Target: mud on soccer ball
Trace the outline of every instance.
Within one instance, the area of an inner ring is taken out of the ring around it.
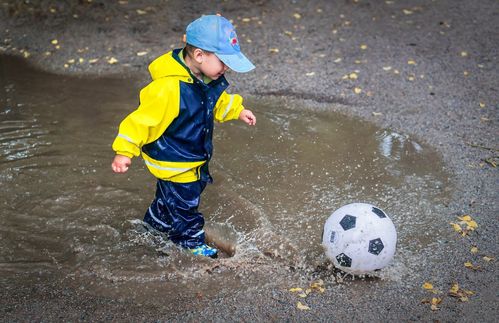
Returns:
[[[327,258],[333,262],[334,266],[346,272],[354,274],[366,274],[385,267],[390,263],[393,258],[396,248],[397,235],[395,227],[393,223],[386,213],[379,208],[367,203],[353,203],[344,206],[335,211],[327,220],[324,227],[322,242]]]

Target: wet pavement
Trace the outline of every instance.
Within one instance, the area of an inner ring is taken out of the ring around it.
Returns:
[[[215,136],[215,156],[211,167],[215,180],[201,200],[211,240],[235,252],[216,261],[190,257],[160,236],[144,232],[140,220],[153,195],[154,181],[138,159],[125,177],[110,174],[110,144],[122,117],[136,107],[138,90],[146,83],[145,66],[154,54],[177,42],[182,29],[166,31],[161,41],[147,28],[164,9],[156,3],[142,3],[96,6],[101,2],[54,8],[63,20],[53,19],[37,5],[9,5],[9,26],[4,35],[2,50],[23,56],[43,67],[63,74],[82,73],[95,75],[87,78],[64,76],[37,71],[17,59],[1,56],[0,180],[2,185],[0,267],[4,314],[7,319],[90,320],[180,320],[206,318],[217,320],[390,320],[493,321],[497,313],[496,262],[484,262],[482,256],[497,256],[497,172],[488,162],[497,147],[497,45],[491,44],[497,25],[497,4],[488,0],[475,4],[440,1],[372,3],[365,1],[335,3],[317,1],[301,7],[298,2],[216,4],[221,12],[233,13],[248,56],[260,67],[250,75],[229,75],[234,90],[242,91],[259,121],[255,129],[236,123],[217,125]],[[320,249],[321,225],[333,210],[352,201],[372,202],[389,213],[397,228],[399,240],[394,262],[376,278],[352,279],[333,270]],[[478,221],[478,231],[462,239],[448,224],[467,212]],[[300,298],[288,288],[308,286],[320,278],[326,291]],[[467,303],[448,296],[446,292],[454,282],[475,293]],[[194,9],[176,2],[169,4],[194,16],[206,10],[207,2]],[[47,28],[45,32],[25,31],[25,21],[36,21]],[[436,312],[421,301],[433,297],[444,299]],[[125,14],[139,16],[129,31],[120,21]],[[169,24],[183,26],[191,17],[168,17]],[[430,281],[441,291],[434,294],[421,288],[423,282]],[[122,73],[129,78],[95,78],[96,74]],[[480,270],[464,268],[465,261],[472,261]],[[298,300],[311,307],[309,311],[296,308]],[[80,18],[80,24],[67,23],[61,33],[61,23]],[[98,21],[111,13],[105,29]],[[479,247],[476,255],[469,252],[472,246]],[[55,50],[54,38],[63,48]],[[109,64],[112,55],[119,63]]]

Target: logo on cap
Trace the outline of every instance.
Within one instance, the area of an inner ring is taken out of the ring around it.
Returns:
[[[236,51],[240,51],[240,48],[236,33],[234,30],[230,33],[229,37],[229,41],[231,45]]]

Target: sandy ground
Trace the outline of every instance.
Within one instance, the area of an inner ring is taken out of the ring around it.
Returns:
[[[5,321],[104,320],[171,320],[288,321],[453,321],[494,322],[498,316],[498,300],[497,259],[487,262],[482,258],[483,254],[497,258],[498,182],[497,170],[492,164],[499,162],[498,110],[499,76],[498,72],[499,4],[496,0],[462,1],[449,0],[337,1],[145,1],[118,1],[82,0],[69,5],[62,1],[0,1],[0,52],[23,56],[43,69],[59,73],[78,75],[118,75],[147,81],[146,67],[153,58],[174,47],[179,47],[185,25],[201,14],[220,12],[234,21],[245,53],[257,66],[256,71],[243,75],[229,74],[233,90],[247,96],[283,96],[307,101],[312,105],[326,107],[408,134],[436,148],[442,155],[456,188],[445,217],[451,222],[461,215],[470,214],[478,223],[478,231],[465,238],[458,236],[440,250],[432,250],[430,264],[422,275],[444,292],[440,310],[432,311],[429,304],[421,304],[421,299],[433,296],[419,287],[381,291],[374,300],[359,294],[356,300],[341,298],[343,286],[327,291],[324,295],[310,300],[311,311],[297,311],[294,299],[288,293],[277,290],[240,291],[210,299],[197,299],[170,313],[152,306],[117,301],[76,292],[68,287],[46,288],[47,284],[33,283],[1,290],[1,315]],[[466,303],[445,294],[454,281],[475,292]],[[476,271],[465,267],[466,260],[482,268]],[[473,244],[481,250],[476,256],[469,252]]]

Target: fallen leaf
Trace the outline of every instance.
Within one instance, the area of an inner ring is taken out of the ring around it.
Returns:
[[[51,44],[56,45],[58,44],[58,40],[57,39],[53,39],[51,42]]]
[[[411,59],[412,60],[408,60],[407,64],[410,65],[416,65],[416,62],[415,61]]]
[[[142,52],[137,52],[137,56],[143,56],[148,54],[148,52],[146,51],[140,51]]]
[[[359,47],[363,50],[366,50],[368,46],[364,44],[363,44]]]
[[[279,53],[279,49],[277,48],[271,48],[270,47],[269,52],[274,53]]]
[[[441,309],[436,305],[439,305],[441,303],[442,299],[440,298],[432,298],[431,303],[431,307],[430,307],[432,311],[435,311]]]
[[[467,57],[468,55],[469,54],[465,51],[463,51],[460,53],[462,57]]]
[[[362,91],[362,89],[357,87],[356,88],[355,86],[354,91],[356,94],[360,94]]]
[[[463,231],[460,225],[456,223],[450,223],[455,231],[459,233],[462,233]]]
[[[112,57],[108,59],[108,63],[112,65],[112,64],[116,64],[118,61],[116,58]]]
[[[306,298],[308,295],[306,293],[302,293],[297,295],[302,298]]]
[[[408,9],[403,9],[403,13],[406,15],[410,15],[413,14],[413,11]]]
[[[138,9],[136,10],[137,14],[142,15],[148,14],[147,13],[147,11],[141,10],[142,9]]]
[[[350,73],[348,76],[348,78],[352,80],[356,80],[358,77],[359,76],[355,73]]]
[[[249,18],[242,18],[242,22],[249,22],[252,20]]]
[[[307,75],[305,76],[314,76],[315,74],[315,72],[310,72],[305,74]]]
[[[382,70],[387,71],[389,71],[393,68],[391,66],[387,66],[382,68],[384,69]]]
[[[90,63],[92,64],[97,62],[99,59],[97,58],[93,58],[95,59],[90,59],[89,62]]]
[[[453,294],[457,294],[459,290],[459,286],[458,283],[454,283],[449,291],[449,293]]]
[[[298,13],[294,13],[293,16],[295,19],[301,19],[301,15]]]
[[[431,290],[433,289],[433,285],[431,283],[427,282],[425,282],[422,286],[423,289],[427,290]]]
[[[489,256],[484,256],[483,259],[484,260],[488,262],[492,261],[494,258]]]
[[[469,262],[465,262],[464,265],[465,267],[470,269],[475,270],[475,271],[480,269],[480,266],[476,266],[472,264],[472,263],[468,261]]]
[[[310,310],[310,307],[301,303],[302,302],[297,302],[297,308],[301,310]]]
[[[475,246],[473,246],[470,250],[470,252],[474,254],[478,253],[478,248]]]
[[[338,63],[342,61],[342,58],[338,58],[333,61],[334,63]]]
[[[291,292],[299,292],[303,291],[303,289],[299,287],[295,288],[292,288],[288,290]]]

